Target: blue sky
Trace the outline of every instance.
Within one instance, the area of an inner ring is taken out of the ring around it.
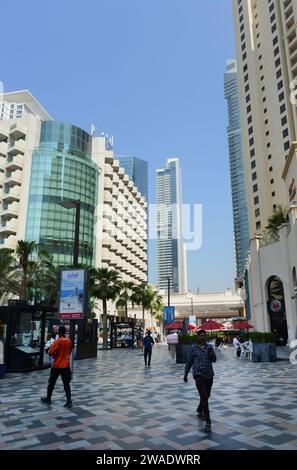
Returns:
[[[0,80],[4,81],[5,91],[29,89],[53,117],[82,127],[88,131],[92,122],[99,130],[114,136],[115,152],[121,154],[132,154],[148,160],[150,171],[150,200],[154,203],[155,183],[155,169],[163,165],[167,157],[180,156],[183,180],[183,201],[203,204],[203,244],[200,250],[188,255],[188,270],[189,286],[192,290],[211,291],[233,287],[235,272],[229,166],[226,131],[227,113],[223,87],[223,76],[226,58],[234,57],[234,49],[231,0],[88,0],[52,0],[48,2],[29,0],[16,4],[7,0],[2,0],[1,18],[13,18],[12,22],[5,20],[1,26],[2,41],[6,38],[1,57]],[[155,281],[154,244],[150,250],[150,265],[151,281]]]

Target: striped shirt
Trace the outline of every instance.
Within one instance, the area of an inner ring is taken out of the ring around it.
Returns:
[[[211,344],[205,342],[205,346],[203,350],[198,344],[192,346],[189,352],[185,368],[185,375],[187,376],[192,367],[192,369],[194,380],[196,376],[201,376],[206,379],[214,377],[214,373],[212,363],[216,361],[216,356],[213,348]],[[208,352],[211,348],[213,352],[213,355],[211,359],[209,357]]]

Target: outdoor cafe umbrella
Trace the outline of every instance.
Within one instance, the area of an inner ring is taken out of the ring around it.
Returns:
[[[220,330],[224,329],[224,326],[221,324],[215,321],[211,320],[206,320],[203,324],[196,328],[196,331],[198,331],[202,329],[207,330]]]
[[[250,324],[246,321],[241,321],[233,324],[233,329],[236,330],[242,330],[254,328],[253,325]]]
[[[181,321],[179,322],[174,322],[164,326],[166,330],[177,329],[182,329],[182,323]],[[195,328],[196,327],[188,323],[187,328],[188,326],[188,330],[194,330]]]

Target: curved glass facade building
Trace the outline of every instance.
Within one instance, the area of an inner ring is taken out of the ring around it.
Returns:
[[[95,257],[95,240],[94,236],[95,212],[97,201],[98,167],[91,159],[91,136],[86,132],[78,127],[55,121],[43,121],[41,125],[41,134],[39,146],[33,150],[26,232],[26,240],[39,242],[44,249],[52,255],[56,265],[73,265],[73,250],[75,227],[75,209],[65,209],[58,203],[62,200],[79,200],[81,204],[80,215],[79,256],[78,262],[89,265],[94,263]]]

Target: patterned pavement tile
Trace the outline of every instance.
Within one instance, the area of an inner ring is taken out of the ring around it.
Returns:
[[[212,420],[212,432],[206,435],[202,430],[205,424],[196,417],[198,398],[192,378],[187,385],[182,382],[184,365],[175,363],[166,345],[157,344],[153,352],[152,368],[145,369],[140,351],[122,349],[97,352],[99,357],[76,362],[72,385],[73,409],[64,409],[65,398],[62,382],[57,382],[51,406],[42,405],[39,398],[45,394],[49,372],[45,370],[24,374],[6,374],[5,379],[0,381],[0,449],[68,450],[72,449],[121,450],[183,450],[262,449],[297,450],[297,399],[296,395],[297,379],[296,368],[287,361],[279,361],[275,363],[255,363],[234,358],[232,350],[227,349],[214,366],[216,373],[210,401],[210,408]]]

